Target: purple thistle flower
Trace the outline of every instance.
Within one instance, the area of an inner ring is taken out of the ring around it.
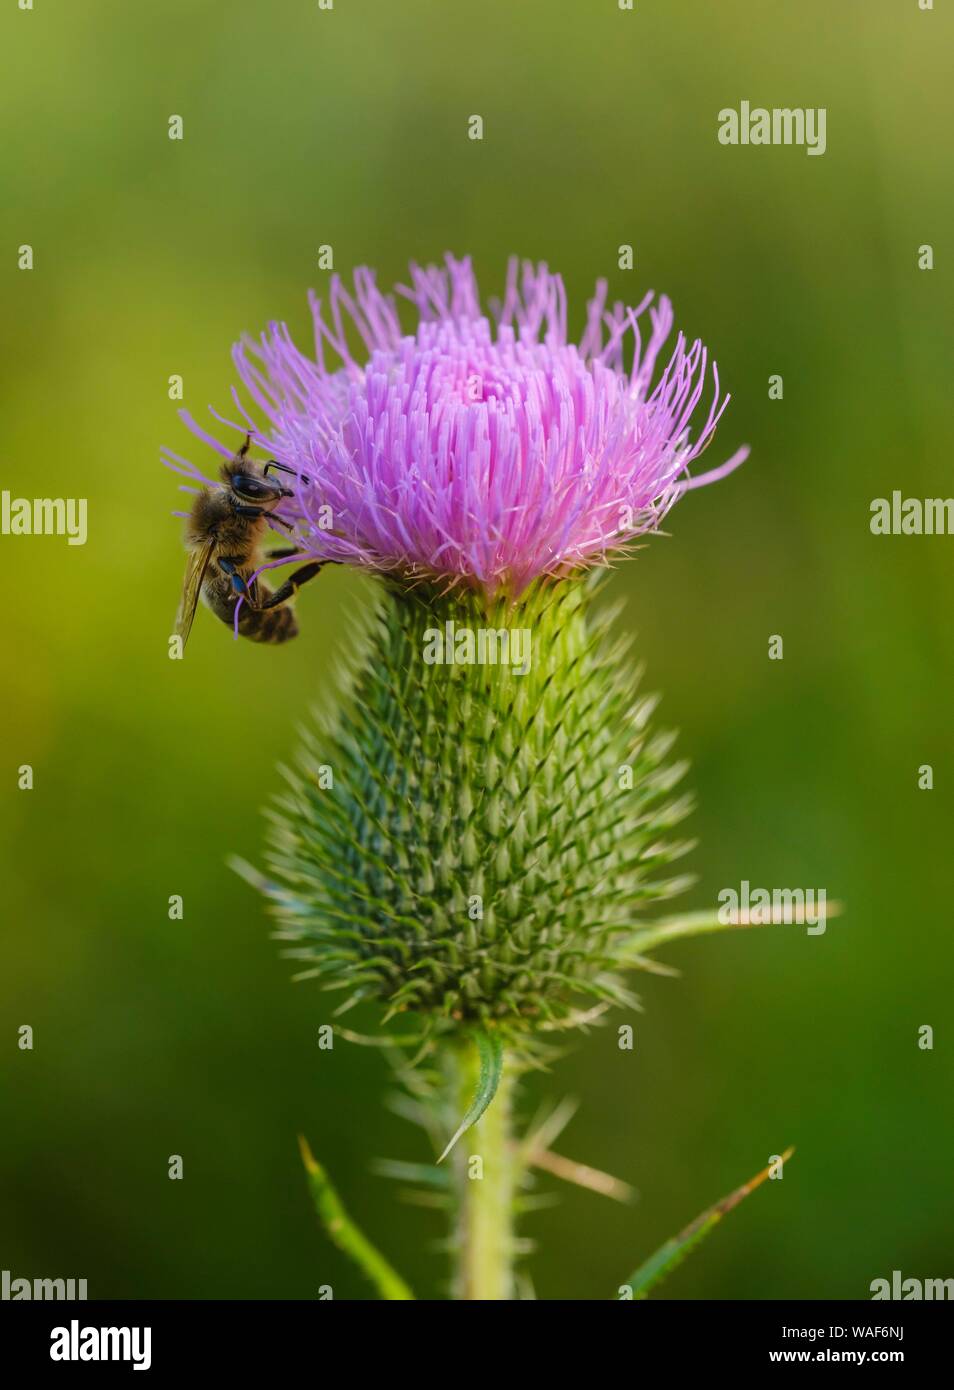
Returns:
[[[431,577],[517,596],[539,575],[560,576],[596,563],[658,525],[684,491],[727,475],[748,456],[744,447],[716,469],[691,479],[688,468],[708,444],[730,396],[720,398],[718,371],[700,340],[689,346],[681,333],[654,386],[651,380],[674,321],[670,300],[647,294],[636,309],[606,304],[607,283],[598,282],[579,346],[568,341],[564,282],[545,267],[510,261],[505,296],[490,318],[482,311],[471,262],[446,256],[446,268],[411,266],[412,285],[396,291],[417,306],[418,324],[412,334],[401,328],[395,296],[379,292],[372,270],[356,270],[352,295],[335,275],[326,308],[310,294],[315,330],[314,358],[296,348],[285,324],[272,323],[258,342],[246,337],[234,348],[234,361],[247,392],[269,424],[263,431],[232,392],[243,423],[221,421],[242,433],[251,431],[261,446],[298,476],[281,516],[294,524],[302,553],[410,578]],[[233,453],[181,412],[192,431],[226,457]],[[208,481],[190,463],[171,454],[166,461],[198,482]],[[712,398],[691,434],[690,423],[708,390]],[[348,336],[365,348],[356,357]]]

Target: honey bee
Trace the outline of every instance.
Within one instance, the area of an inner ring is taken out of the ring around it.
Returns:
[[[222,468],[220,486],[200,489],[185,528],[189,555],[175,629],[184,646],[191,630],[200,595],[221,622],[234,627],[238,600],[245,599],[238,614],[237,633],[255,642],[279,644],[297,636],[298,626],[289,602],[301,586],[320,572],[323,563],[311,562],[294,571],[274,592],[255,574],[266,558],[263,546],[269,518],[291,532],[291,525],[273,513],[282,500],[294,494],[268,475],[269,468],[293,471],[273,461],[261,468],[246,457],[251,443],[250,435],[233,459]],[[289,558],[299,553],[297,546],[267,552],[270,559]]]

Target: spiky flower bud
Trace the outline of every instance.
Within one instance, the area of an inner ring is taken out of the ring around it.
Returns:
[[[631,932],[641,907],[680,889],[665,867],[685,848],[667,838],[688,804],[670,795],[684,768],[663,763],[672,738],[648,731],[652,697],[635,698],[632,668],[587,609],[592,581],[578,579],[561,584],[537,583],[513,606],[478,593],[389,588],[378,605],[358,659],[346,711],[308,742],[297,779],[278,816],[270,863],[287,890],[279,895],[284,936],[294,943],[293,955],[321,967],[322,976],[358,998],[376,997],[392,1010],[407,1008],[451,1021],[493,1021],[513,1029],[560,1020],[581,1003],[632,1001],[617,973],[619,943]],[[470,664],[480,645],[495,661]],[[333,769],[333,786],[319,775],[321,766]]]

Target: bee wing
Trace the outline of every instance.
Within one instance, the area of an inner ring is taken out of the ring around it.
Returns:
[[[210,542],[203,546],[197,547],[190,552],[187,564],[180,603],[176,619],[175,632],[181,639],[184,647],[190,633],[201,592],[204,579],[214,548],[214,543]]]

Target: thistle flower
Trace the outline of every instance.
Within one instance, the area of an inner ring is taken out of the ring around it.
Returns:
[[[307,735],[289,791],[275,809],[265,889],[291,956],[345,1002],[376,1002],[383,1017],[411,1014],[438,1068],[438,1123],[465,1112],[454,1139],[470,1125],[494,1181],[471,1184],[457,1161],[455,1241],[459,1297],[511,1297],[512,1212],[536,1139],[517,1152],[509,1139],[513,1065],[489,1114],[505,1047],[518,1070],[548,1032],[589,1021],[612,1005],[636,1005],[622,974],[675,929],[645,923],[644,912],[688,884],[668,867],[690,847],[672,835],[691,803],[674,792],[686,765],[666,763],[674,735],[649,731],[654,698],[639,695],[621,643],[610,641],[610,616],[592,614],[596,568],[655,527],[685,490],[726,475],[747,456],[744,448],[709,473],[689,475],[728,404],[705,348],[681,335],[662,364],[674,317],[668,300],[608,308],[606,285],[598,284],[580,344],[569,343],[563,282],[544,267],[510,265],[504,297],[491,319],[482,312],[470,263],[448,257],[444,268],[412,269],[411,286],[397,291],[418,310],[414,331],[403,329],[395,296],[380,293],[370,270],[357,271],[352,294],[334,279],[326,309],[313,297],[315,357],[300,352],[283,324],[235,347],[234,362],[259,419],[233,394],[241,419],[230,423],[285,466],[291,494],[281,511],[301,554],[378,573],[378,595],[351,656],[343,703]],[[336,1210],[334,1229],[388,1298],[401,1283],[346,1220],[319,1164],[308,1168],[319,1211]],[[227,457],[231,452],[186,416],[191,429]],[[204,482],[194,466],[172,455],[172,466]]]
[[[244,422],[297,478],[295,501],[285,517],[299,521],[301,547],[315,556],[409,577],[424,576],[517,596],[537,577],[567,575],[657,527],[673,502],[687,489],[723,476],[745,459],[745,448],[711,472],[691,480],[686,470],[708,445],[729,398],[720,396],[718,371],[700,340],[689,346],[681,333],[654,385],[654,370],[674,324],[670,301],[647,294],[637,308],[607,307],[607,284],[599,282],[579,346],[568,341],[565,291],[560,277],[513,259],[494,324],[482,311],[471,263],[447,257],[445,269],[412,267],[412,286],[397,288],[419,313],[413,334],[402,329],[395,296],[381,293],[370,270],[356,271],[353,295],[334,277],[327,308],[312,294],[316,356],[308,357],[293,343],[287,325],[274,323],[258,342],[245,338],[233,351],[239,376],[267,422],[265,433],[243,410]],[[690,424],[706,392],[712,397],[691,434]],[[349,331],[366,349],[356,358],[349,343]],[[334,368],[326,364],[327,348],[336,356]]]

